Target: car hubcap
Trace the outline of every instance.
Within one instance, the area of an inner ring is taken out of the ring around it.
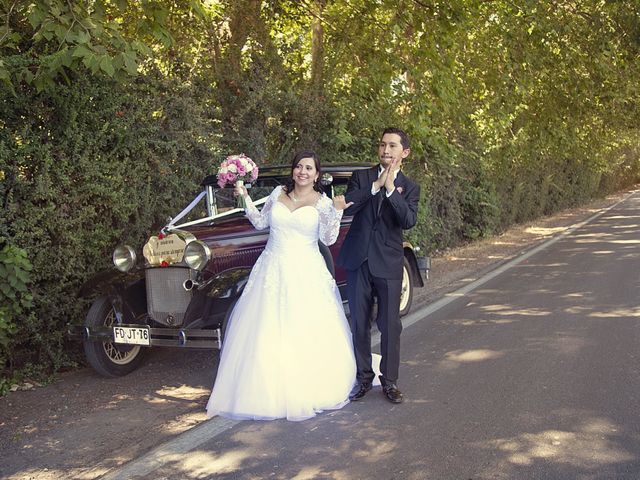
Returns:
[[[409,300],[410,286],[409,273],[406,268],[403,268],[402,287],[401,291],[400,304],[400,311],[402,311],[407,307]]]

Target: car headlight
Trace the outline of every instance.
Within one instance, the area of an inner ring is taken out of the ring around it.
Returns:
[[[203,270],[211,258],[211,251],[207,244],[201,241],[198,240],[188,243],[184,252],[184,262],[191,268],[198,271]]]
[[[136,265],[136,254],[134,250],[127,245],[121,245],[116,248],[113,253],[113,262],[116,268],[122,272],[127,272]]]

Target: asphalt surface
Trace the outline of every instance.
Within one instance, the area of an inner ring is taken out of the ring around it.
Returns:
[[[164,479],[456,479],[640,479],[640,367],[638,363],[640,332],[640,234],[640,194],[635,194],[575,229],[508,263],[487,276],[410,315],[402,339],[402,363],[400,385],[407,399],[402,405],[391,405],[377,388],[367,394],[363,400],[303,422],[235,422],[217,418],[208,421],[106,475],[104,479],[127,478]]]
[[[421,479],[640,479],[637,419],[638,368],[636,350],[640,309],[634,299],[639,286],[638,254],[639,192],[622,203],[601,211],[618,199],[608,199],[580,211],[562,212],[558,216],[491,240],[491,244],[476,243],[437,258],[429,288],[415,290],[414,309],[405,320],[400,385],[408,400],[400,406],[390,405],[375,388],[364,400],[304,422],[233,422],[222,419],[207,420],[204,409],[215,376],[216,352],[179,349],[153,349],[143,367],[123,378],[104,379],[88,368],[63,373],[52,385],[17,391],[0,399],[0,479],[20,480],[145,478],[150,479],[232,478]],[[553,239],[524,253],[516,253],[546,238]],[[574,224],[598,212],[602,212],[585,223]]]

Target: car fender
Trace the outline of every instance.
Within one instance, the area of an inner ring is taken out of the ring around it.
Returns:
[[[418,268],[418,261],[414,250],[412,245],[408,242],[403,242],[403,247],[404,255],[408,260],[411,266],[413,278],[416,280],[418,287],[424,287],[424,280]]]
[[[83,284],[80,289],[78,295],[81,298],[89,298],[98,295],[107,295],[113,305],[117,315],[122,314],[125,319],[133,319],[147,311],[145,280],[145,271],[141,268],[135,268],[128,272],[121,272],[115,269],[111,269],[100,271]]]
[[[183,321],[184,327],[197,321],[197,325],[206,326],[219,325],[231,305],[241,294],[248,280],[251,270],[249,266],[227,270],[211,277],[198,286],[188,307]]]

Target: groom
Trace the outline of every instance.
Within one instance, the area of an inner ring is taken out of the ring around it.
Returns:
[[[416,223],[420,188],[400,171],[403,160],[410,154],[409,138],[405,132],[397,128],[388,128],[383,131],[378,150],[379,164],[371,169],[355,171],[350,179],[345,196],[347,202],[354,202],[353,206],[345,210],[345,215],[353,215],[352,223],[336,262],[347,270],[347,292],[357,369],[357,382],[349,397],[353,401],[361,399],[371,388],[375,376],[372,366],[370,317],[374,294],[378,300],[377,326],[381,334],[381,381],[384,396],[393,403],[402,403],[403,396],[397,385],[400,357],[400,336],[402,329],[399,314],[403,267],[403,230],[412,228]]]

